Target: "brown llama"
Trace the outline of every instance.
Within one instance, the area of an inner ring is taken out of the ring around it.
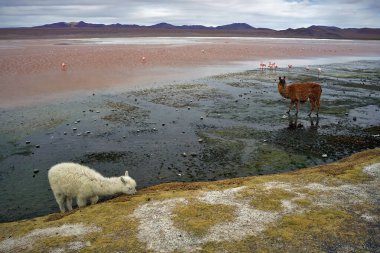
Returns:
[[[299,107],[299,103],[305,103],[308,99],[310,102],[311,110],[308,115],[309,117],[316,107],[316,114],[318,117],[320,106],[320,99],[322,91],[321,85],[317,83],[297,83],[289,85],[286,85],[286,80],[285,82],[286,77],[284,75],[283,79],[279,76],[278,89],[279,92],[283,97],[291,100],[289,108],[287,112],[289,114],[294,104],[296,104],[296,115],[298,115]]]

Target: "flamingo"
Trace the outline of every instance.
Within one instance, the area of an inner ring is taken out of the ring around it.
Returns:
[[[61,71],[67,71],[67,64],[63,62],[61,64]]]
[[[261,62],[260,65],[260,69],[263,71],[266,66],[267,65]]]
[[[278,66],[277,66],[275,62],[271,63],[273,62],[269,62],[268,66],[270,70],[276,70]]]

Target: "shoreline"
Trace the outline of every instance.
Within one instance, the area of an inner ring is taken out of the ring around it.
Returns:
[[[140,44],[91,44],[75,43],[71,40],[60,39],[40,40],[24,40],[0,41],[0,86],[2,90],[0,97],[0,108],[5,108],[29,105],[42,102],[53,101],[61,97],[67,97],[73,92],[91,94],[100,90],[119,89],[130,89],[152,87],[160,83],[200,78],[206,76],[204,69],[211,69],[220,66],[227,67],[235,62],[243,62],[264,63],[289,60],[289,62],[278,68],[286,68],[288,64],[293,64],[290,59],[302,59],[355,56],[370,57],[380,57],[380,41],[342,41],[334,40],[260,39],[232,38],[224,37],[222,38],[196,38],[195,43],[185,43],[170,40],[175,38],[167,38],[167,44],[151,44],[143,42],[153,38],[141,38]],[[61,65],[64,61],[67,65],[67,71],[61,71]],[[260,64],[256,66],[249,66],[250,69],[258,69]]]

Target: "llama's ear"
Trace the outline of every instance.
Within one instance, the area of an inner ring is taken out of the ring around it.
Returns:
[[[286,76],[284,76],[283,79],[286,79]]]
[[[279,80],[281,81],[281,76],[279,76]]]
[[[125,176],[129,176],[129,174],[127,170],[125,173]]]
[[[120,177],[121,181],[125,184],[126,184],[126,182],[123,177]]]

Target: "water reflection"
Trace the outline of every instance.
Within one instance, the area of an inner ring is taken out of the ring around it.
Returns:
[[[305,125],[301,122],[298,121],[298,116],[289,116],[288,121],[288,125],[287,129],[292,130],[301,129],[305,129]],[[318,131],[317,130],[319,126],[319,117],[314,117],[316,118],[310,117],[309,118],[310,126],[306,128],[309,130],[316,131]]]

